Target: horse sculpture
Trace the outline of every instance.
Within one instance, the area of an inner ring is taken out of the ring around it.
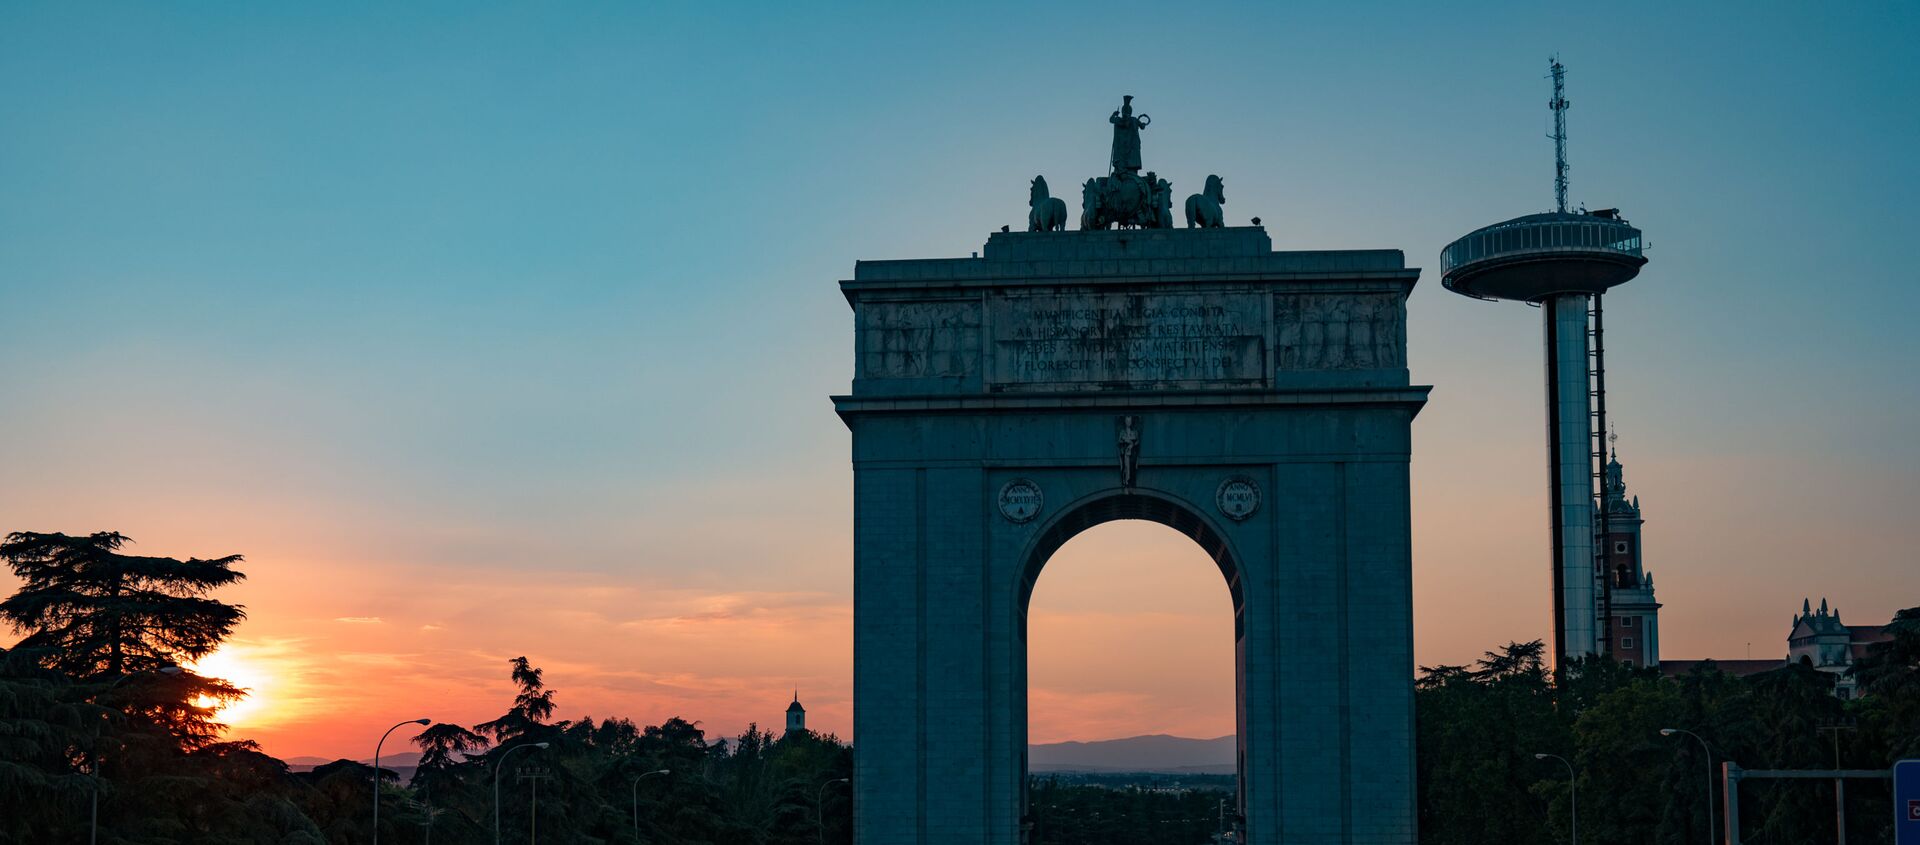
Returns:
[[[1043,176],[1035,176],[1030,186],[1029,232],[1064,231],[1067,223],[1067,212],[1065,204],[1061,199],[1051,197],[1048,186]]]
[[[1223,186],[1223,182],[1218,175],[1209,175],[1202,193],[1190,195],[1186,200],[1185,213],[1188,228],[1219,228],[1224,226],[1224,215],[1221,206],[1225,203]]]

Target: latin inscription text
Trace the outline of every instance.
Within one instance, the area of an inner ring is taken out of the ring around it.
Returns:
[[[1182,384],[1258,383],[1262,376],[1264,315],[1258,297],[1237,295],[1178,294],[1093,294],[1082,296],[1013,297],[994,302],[995,381],[1006,386],[1043,385],[1049,388]]]

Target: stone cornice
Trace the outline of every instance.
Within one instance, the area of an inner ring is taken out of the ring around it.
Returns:
[[[1417,414],[1426,402],[1431,386],[1417,385],[1404,387],[1274,391],[1175,391],[1081,392],[900,396],[873,396],[833,395],[834,410],[843,418],[866,414],[906,413],[915,414],[944,413],[960,414],[999,411],[1160,410],[1210,410],[1248,408],[1402,406]]]

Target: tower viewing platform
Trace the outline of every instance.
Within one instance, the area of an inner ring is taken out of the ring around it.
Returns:
[[[1592,212],[1553,212],[1523,216],[1475,230],[1448,245],[1442,252],[1442,279],[1445,289],[1477,298],[1538,301],[1556,294],[1597,294],[1634,278],[1647,260],[1643,254],[1642,233],[1611,210]]]

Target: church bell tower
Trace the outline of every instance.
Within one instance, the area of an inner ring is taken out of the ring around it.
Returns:
[[[1638,666],[1653,666],[1659,663],[1658,612],[1660,605],[1655,598],[1652,576],[1644,567],[1642,533],[1644,520],[1637,497],[1627,497],[1624,472],[1615,448],[1606,463],[1601,508],[1605,509],[1607,519],[1597,522],[1607,527],[1606,536],[1595,535],[1606,567],[1596,576],[1608,582],[1595,591],[1596,595],[1605,594],[1604,586],[1611,586],[1611,630],[1614,641],[1613,656],[1623,663]]]
[[[797,698],[797,689],[793,699],[786,712],[786,732],[806,731],[805,719],[806,711]]]

